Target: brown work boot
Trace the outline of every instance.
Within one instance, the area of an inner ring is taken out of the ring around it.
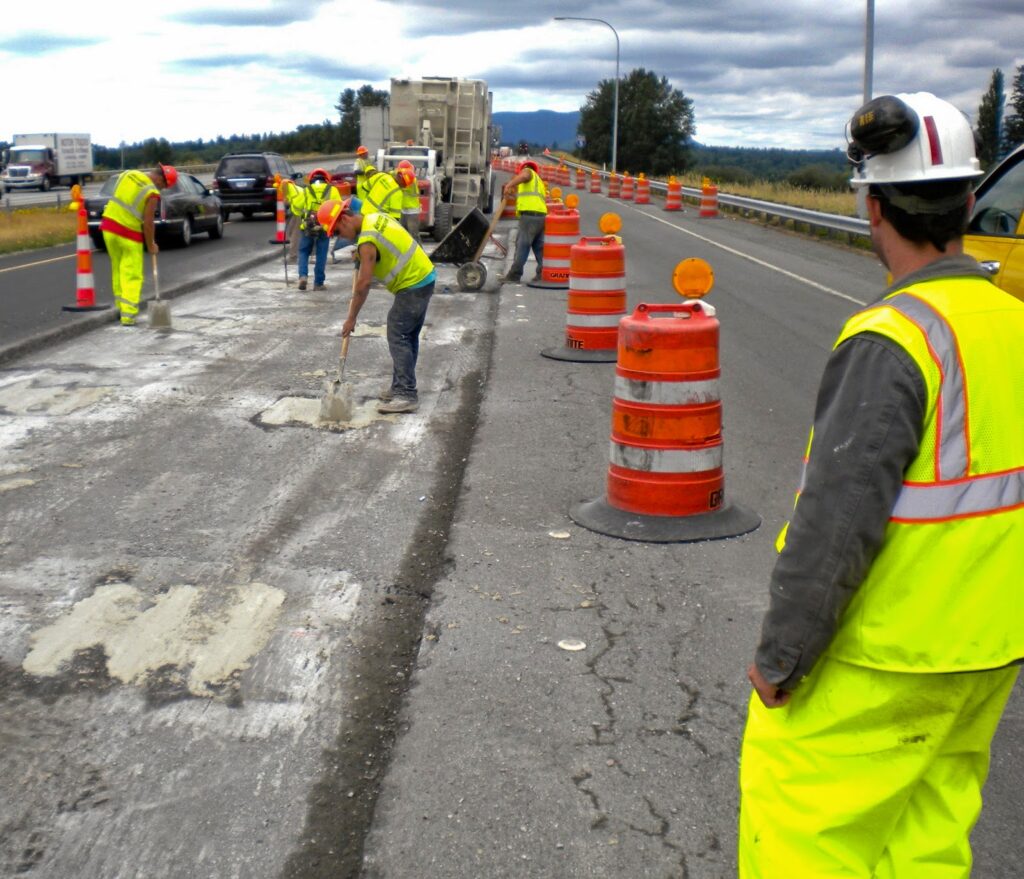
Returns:
[[[326,290],[326,285],[324,284],[315,284],[313,288],[314,291],[322,291]]]
[[[415,412],[418,408],[418,400],[407,397],[395,397],[390,400],[379,404],[377,408],[378,412],[384,414],[391,414],[410,413]]]
[[[298,290],[303,291],[307,289],[307,277],[300,277],[298,283]]]

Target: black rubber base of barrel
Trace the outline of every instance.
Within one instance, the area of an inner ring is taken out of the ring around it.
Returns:
[[[570,362],[591,363],[617,362],[617,349],[574,349],[563,346],[559,348],[551,348],[542,350],[541,354],[546,358]]]
[[[568,278],[565,282],[557,281],[531,280],[525,285],[532,288],[551,289],[568,289],[569,285]]]
[[[632,541],[660,543],[691,542],[721,539],[738,536],[755,530],[762,523],[759,515],[739,505],[730,504],[712,513],[675,517],[651,516],[629,512],[611,506],[604,497],[596,500],[579,503],[570,508],[569,514],[573,521],[589,530],[602,534]]]
[[[61,306],[63,311],[76,312],[94,311],[105,310],[111,308],[111,305],[92,305],[88,306],[72,305]]]

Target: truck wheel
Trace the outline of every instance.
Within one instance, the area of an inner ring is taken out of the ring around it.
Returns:
[[[450,203],[443,203],[436,206],[435,221],[432,232],[432,236],[436,242],[440,242],[448,235],[452,227],[452,217],[451,215],[452,207]]]
[[[51,187],[51,182],[49,177],[44,176],[40,184],[40,192],[48,192]]]

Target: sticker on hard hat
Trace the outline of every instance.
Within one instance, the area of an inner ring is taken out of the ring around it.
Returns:
[[[674,288],[680,296],[691,299],[700,299],[712,289],[714,282],[714,275],[711,266],[704,260],[697,258],[686,258],[677,264],[673,272],[672,281]]]
[[[613,212],[609,212],[602,215],[599,220],[598,226],[600,231],[607,235],[613,235],[620,231],[622,223],[619,215]]]

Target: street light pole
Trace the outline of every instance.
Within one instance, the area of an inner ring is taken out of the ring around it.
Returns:
[[[874,41],[874,0],[867,0],[865,31],[864,93],[863,98],[865,104],[871,100],[873,88],[873,63]]]
[[[616,65],[613,95],[613,117],[612,140],[611,173],[617,173],[618,101],[619,83],[620,44],[618,32],[610,23],[602,19],[570,16],[555,16],[554,21],[565,21],[569,20],[578,21],[597,22],[605,25],[611,29],[615,37],[616,43]]]

